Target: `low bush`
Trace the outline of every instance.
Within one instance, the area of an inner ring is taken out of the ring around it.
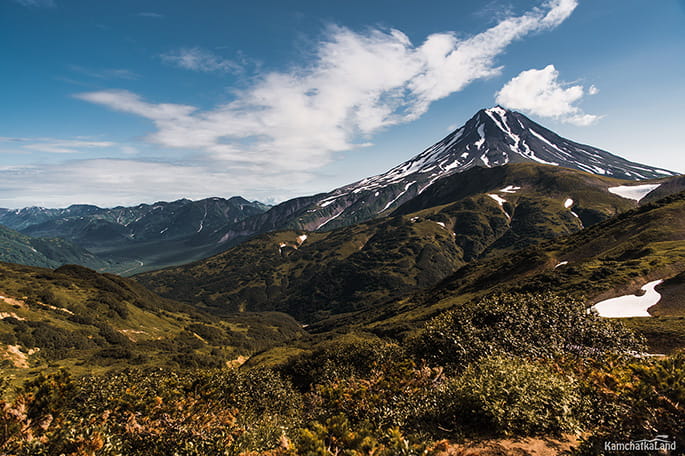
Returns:
[[[364,377],[353,376],[315,385],[314,390],[307,396],[311,404],[313,418],[322,422],[343,413],[354,424],[366,423],[377,429],[384,429],[395,427],[408,431],[419,431],[424,428],[422,420],[416,420],[428,402],[432,392],[441,375],[441,369],[418,368],[409,360],[386,364]]]
[[[303,390],[309,389],[312,385],[338,379],[348,378],[354,376],[366,377],[377,368],[387,363],[404,357],[403,350],[396,344],[390,343],[375,336],[367,335],[350,334],[322,343],[311,352],[306,352],[291,359],[282,369],[284,374]]]
[[[628,354],[643,350],[642,341],[618,322],[600,318],[596,314],[587,312],[587,307],[582,301],[550,294],[542,295],[531,295],[497,294],[445,312],[430,320],[423,331],[410,342],[413,351],[418,357],[437,365],[441,365],[458,370],[484,357],[501,354],[538,358],[552,358],[561,354],[591,355],[595,357],[610,353]]]
[[[367,424],[352,426],[345,415],[341,414],[330,418],[323,424],[316,422],[300,431],[296,449],[292,451],[291,455],[314,456],[342,455],[349,456],[417,456],[430,454],[425,443],[410,442],[399,429],[395,428],[380,430]]]
[[[123,372],[74,380],[64,373],[39,377],[19,389],[16,398],[11,401],[0,402],[0,454],[34,456],[58,454],[112,456],[124,454],[130,456],[197,456],[211,454],[238,454],[249,451],[261,451],[277,447],[284,433],[293,432],[302,424],[302,404],[300,395],[278,375],[269,371],[255,371],[244,373],[232,370],[174,372],[163,370],[140,371],[128,370]]]
[[[575,430],[579,427],[578,416],[581,404],[578,384],[572,378],[554,373],[551,369],[541,364],[517,358],[507,358],[495,356],[484,359],[470,366],[461,375],[451,379],[435,392],[424,417],[424,421],[434,423],[436,427],[454,433],[466,431],[481,433],[492,433],[515,435],[557,434],[562,432]]]

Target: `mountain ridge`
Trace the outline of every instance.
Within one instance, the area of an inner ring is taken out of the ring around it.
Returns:
[[[210,246],[187,245],[186,239],[204,231],[212,231],[227,223],[235,223],[245,218],[264,212],[270,207],[256,201],[251,202],[241,197],[223,198],[213,197],[195,201],[182,199],[171,202],[159,202],[128,207],[101,208],[93,205],[80,204],[58,209],[35,207],[11,210],[7,209],[0,210],[0,223],[34,238],[59,238],[88,250],[105,261],[111,263],[110,267],[103,265],[108,272],[129,273],[138,270],[146,265],[155,265],[159,267],[191,261],[214,253]],[[60,264],[34,262],[29,264],[39,266],[54,267]],[[95,263],[84,263],[85,266],[96,267]]]
[[[433,184],[448,176],[479,166],[488,168],[509,163],[529,162],[559,166],[626,180],[641,180],[674,177],[679,173],[631,162],[603,150],[566,139],[527,118],[523,114],[497,107],[480,110],[462,126],[412,158],[383,173],[340,187],[329,192],[311,196],[310,207],[302,206],[300,198],[287,201],[273,207],[270,211],[293,212],[292,216],[281,220],[278,224],[264,222],[269,212],[225,228],[216,236],[216,242],[229,242],[247,235],[274,229],[328,230],[369,220],[395,209],[423,192]],[[297,210],[288,210],[297,201]],[[575,153],[580,159],[572,160]]]
[[[10,229],[0,225],[0,261],[23,264],[31,266],[44,267],[57,267],[67,263],[78,263],[94,269],[103,269],[112,265],[98,257],[91,252],[75,244],[60,238],[35,238]]]

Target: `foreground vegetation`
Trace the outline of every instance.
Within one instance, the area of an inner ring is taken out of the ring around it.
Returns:
[[[451,442],[507,436],[559,436],[574,434],[583,436],[577,454],[595,454],[605,440],[624,441],[655,437],[656,433],[676,439],[679,448],[685,447],[685,437],[681,425],[685,418],[685,355],[657,359],[639,357],[643,342],[618,323],[587,314],[581,302],[549,295],[498,295],[436,316],[418,333],[406,340],[389,340],[363,333],[342,335],[297,352],[269,368],[171,369],[154,368],[117,370],[103,375],[75,377],[66,372],[40,375],[17,388],[9,388],[4,378],[0,408],[0,455],[259,455],[268,456],[319,455],[446,455]]]

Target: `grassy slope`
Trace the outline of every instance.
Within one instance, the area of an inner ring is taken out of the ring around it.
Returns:
[[[153,294],[134,281],[108,274],[99,274],[79,266],[65,266],[55,271],[0,262],[0,364],[3,374],[23,376],[38,370],[68,366],[79,372],[95,372],[111,368],[133,365],[148,366],[174,365],[188,367],[196,365],[214,366],[301,335],[302,331],[298,323],[287,315],[275,313],[232,315],[219,318]]]
[[[582,297],[590,304],[609,297],[636,292],[646,282],[658,279],[668,279],[661,288],[663,299],[652,311],[656,318],[631,319],[628,324],[642,330],[656,350],[671,350],[677,346],[685,347],[685,334],[682,320],[685,309],[682,284],[685,265],[685,192],[653,202],[575,234],[509,255],[477,261],[464,267],[431,290],[389,304],[383,308],[348,317],[347,321],[373,321],[368,327],[384,333],[397,333],[410,330],[421,322],[445,309],[460,305],[473,298],[498,290],[521,292],[549,291]],[[557,267],[563,260],[569,263]]]

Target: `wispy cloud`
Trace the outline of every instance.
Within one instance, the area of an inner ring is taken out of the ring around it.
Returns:
[[[0,137],[0,143],[9,143],[11,146],[23,151],[30,151],[59,154],[73,154],[82,152],[87,149],[100,149],[113,147],[117,143],[106,141],[99,141],[79,139],[32,138],[4,137]]]
[[[12,0],[19,4],[26,7],[47,8],[51,8],[56,6],[55,0]]]
[[[590,86],[586,92],[582,85],[572,85],[559,80],[559,73],[553,65],[549,65],[540,70],[534,69],[524,71],[505,84],[503,88],[496,94],[496,102],[509,108],[518,110],[544,117],[556,118],[560,121],[580,126],[587,126],[597,121],[600,116],[585,113],[575,104],[581,100],[585,94],[593,95],[599,92],[595,86]]]
[[[205,112],[189,105],[152,103],[131,92],[113,90],[78,94],[78,98],[150,119],[157,128],[147,139],[162,146],[204,151],[216,160],[255,164],[281,170],[315,169],[329,163],[333,153],[354,148],[359,139],[365,140],[380,129],[416,119],[426,111],[432,102],[461,90],[474,80],[491,77],[501,72],[494,61],[512,42],[530,33],[552,29],[565,20],[578,4],[575,0],[554,0],[521,16],[507,18],[481,33],[463,40],[458,39],[454,33],[431,34],[420,46],[413,45],[405,34],[397,30],[384,31],[375,29],[360,34],[344,27],[329,27],[327,39],[317,44],[314,61],[310,65],[285,72],[275,72],[264,75],[251,87],[236,93],[235,101]],[[178,58],[176,62],[192,69],[207,68],[204,59]]]
[[[214,72],[237,73],[244,71],[242,65],[234,61],[223,58],[207,50],[197,47],[183,48],[163,54],[160,56],[163,61],[169,64],[188,70],[203,72]]]
[[[264,200],[274,196],[281,198],[282,194],[274,192],[274,188],[296,188],[291,183],[304,181],[311,177],[304,173],[274,174],[262,169],[260,182],[270,182],[265,186],[255,185],[255,174],[239,174],[213,166],[191,163],[165,163],[157,161],[124,159],[93,159],[89,160],[71,160],[64,163],[0,167],[0,207],[16,208],[37,205],[49,207],[61,207],[74,203],[88,203],[106,207],[137,204],[141,202],[141,195],[145,195],[145,201],[171,200],[183,198],[199,199],[212,196],[246,195],[241,189],[250,188],[249,197]]]
[[[117,79],[132,80],[139,79],[140,75],[132,70],[119,68],[112,68],[96,69],[88,68],[78,65],[68,65],[68,67],[71,71],[94,78],[107,80],[112,79]]]
[[[163,14],[152,12],[141,12],[136,14],[136,16],[141,17],[157,19],[161,19],[165,17]]]

